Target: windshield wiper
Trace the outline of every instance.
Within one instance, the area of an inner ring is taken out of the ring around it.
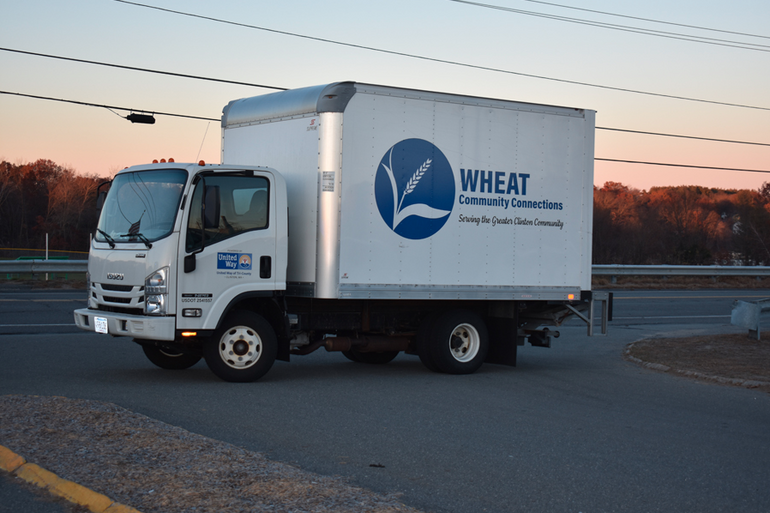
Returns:
[[[97,228],[97,232],[104,236],[110,247],[114,249],[115,247],[115,242],[113,238],[108,234],[102,230]]]
[[[127,234],[124,234],[119,236],[122,237],[139,238],[146,246],[148,249],[152,248],[152,244],[143,234],[139,233],[131,233]]]

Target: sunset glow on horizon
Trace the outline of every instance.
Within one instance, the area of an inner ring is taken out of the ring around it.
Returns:
[[[645,3],[586,0],[571,4],[508,0],[479,5],[448,0],[398,1],[376,4],[339,0],[324,2],[290,0],[281,3],[160,0],[135,4],[113,0],[54,1],[32,0],[4,5],[0,91],[159,113],[171,113],[218,119],[229,100],[269,93],[271,89],[129,70],[13,52],[17,50],[181,74],[289,88],[347,80],[484,97],[597,110],[597,127],[766,144],[751,145],[596,130],[596,158],[696,166],[692,168],[601,161],[595,163],[595,185],[613,180],[645,191],[655,186],[688,185],[730,189],[757,189],[770,178],[770,85],[770,3],[739,0],[730,3],[651,0]],[[0,93],[0,159],[19,164],[46,158],[85,174],[108,176],[125,167],[170,157],[179,162],[197,161],[220,162],[220,122],[156,115],[154,125],[133,124],[122,118],[130,112]],[[596,26],[596,22],[678,34],[661,37]],[[714,39],[708,43],[681,40],[680,36]],[[590,21],[593,25],[557,20],[554,16]],[[709,167],[759,171],[716,170]]]

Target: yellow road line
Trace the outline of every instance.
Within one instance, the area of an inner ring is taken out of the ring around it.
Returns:
[[[0,468],[28,482],[46,490],[52,494],[63,498],[75,504],[82,506],[95,513],[141,513],[133,508],[116,502],[104,495],[89,489],[79,484],[59,477],[55,474],[35,464],[26,462],[24,458],[0,444]]]

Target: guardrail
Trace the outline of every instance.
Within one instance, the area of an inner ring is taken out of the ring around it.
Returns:
[[[758,276],[770,276],[770,266],[698,266],[676,265],[611,265],[599,264],[592,266],[592,275],[597,276]],[[87,260],[53,260],[35,259],[33,260],[12,260],[6,261],[0,260],[0,273],[74,273],[87,271]]]
[[[9,261],[0,260],[0,273],[76,273],[81,272],[86,273],[88,260],[56,260],[34,259],[32,260],[7,260]]]

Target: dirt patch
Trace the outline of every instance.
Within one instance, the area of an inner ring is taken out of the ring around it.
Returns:
[[[654,369],[700,379],[707,379],[729,385],[758,388],[770,393],[770,339],[757,340],[750,338],[745,334],[730,334],[726,335],[712,335],[670,339],[647,339],[628,345],[625,357]]]
[[[65,479],[71,480],[145,513],[218,512],[324,512],[419,513],[397,501],[397,495],[380,495],[348,484],[344,479],[313,474],[287,464],[271,461],[261,455],[160,422],[109,403],[54,397],[22,396],[0,396],[0,444]]]

